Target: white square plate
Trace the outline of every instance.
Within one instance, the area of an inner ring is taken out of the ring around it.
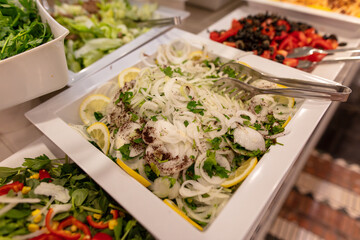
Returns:
[[[166,26],[162,27],[154,27],[145,33],[139,36],[130,42],[126,44],[95,62],[94,63],[78,72],[75,73],[69,70],[69,81],[68,85],[71,86],[78,80],[84,78],[91,75],[115,61],[125,56],[157,36],[170,29],[173,26]],[[183,22],[190,14],[190,13],[186,11],[175,9],[163,6],[159,6],[154,14],[158,15],[162,18],[169,18],[179,16]]]
[[[340,19],[331,18],[321,15],[314,15],[311,10],[307,11],[300,11],[298,10],[301,6],[294,7],[293,3],[291,8],[287,7],[285,3],[276,2],[267,0],[250,0],[248,1],[244,1],[241,6],[211,25],[198,34],[201,36],[209,39],[209,32],[224,29],[229,29],[231,25],[231,21],[234,19],[240,19],[249,15],[254,15],[260,13],[275,13],[281,16],[286,17],[290,20],[304,22],[313,26],[321,33],[326,34],[336,34],[339,42],[346,42],[348,47],[358,47],[360,42],[360,21],[356,24],[349,23]],[[312,74],[331,80],[334,80],[344,66],[344,63],[333,63],[329,64],[318,64],[312,72]],[[341,57],[351,56],[351,53],[338,53],[335,55]],[[329,60],[333,56],[328,56],[324,58]],[[325,11],[316,10],[321,12]]]
[[[276,145],[271,147],[269,152],[264,155],[255,168],[234,194],[217,218],[202,233],[168,207],[154,194],[128,175],[124,171],[70,127],[68,123],[80,124],[79,111],[79,106],[84,97],[106,82],[113,79],[124,69],[140,63],[140,53],[154,54],[160,44],[165,44],[180,38],[185,39],[195,48],[200,48],[206,44],[210,53],[228,59],[239,59],[259,69],[264,72],[282,77],[300,78],[305,80],[323,82],[330,81],[312,75],[257,56],[247,54],[242,51],[211,41],[178,29],[174,29],[157,38],[88,78],[76,82],[74,86],[27,113],[26,117],[42,131],[116,200],[134,216],[146,228],[158,239],[243,239],[251,235],[268,206],[312,133],[330,104],[330,101],[317,101],[305,100],[287,127],[290,133],[278,139],[284,146]]]

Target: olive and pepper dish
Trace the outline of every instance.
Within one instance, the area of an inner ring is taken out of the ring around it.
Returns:
[[[210,32],[210,39],[223,44],[246,51],[251,51],[256,55],[279,62],[292,67],[296,67],[299,60],[308,60],[316,63],[326,56],[326,54],[315,53],[309,56],[298,58],[287,58],[287,54],[295,48],[307,46],[323,49],[333,49],[346,44],[342,43],[338,43],[337,36],[333,34],[327,35],[320,35],[315,28],[308,24],[301,22],[290,21],[285,17],[281,17],[275,14],[263,13],[265,14],[250,15],[239,20],[233,19],[231,24],[231,28],[227,30],[214,31]]]

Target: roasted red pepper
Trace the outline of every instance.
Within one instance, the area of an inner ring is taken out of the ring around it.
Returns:
[[[40,180],[47,179],[51,179],[51,177],[49,173],[44,169],[41,169],[39,172],[39,178]]]
[[[24,185],[18,181],[15,181],[15,182],[8,184],[5,185],[0,187],[0,196],[2,195],[6,195],[10,190],[14,190],[12,191],[17,192],[21,191]]]

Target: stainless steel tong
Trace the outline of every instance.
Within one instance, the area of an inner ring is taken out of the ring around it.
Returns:
[[[260,94],[268,94],[281,95],[290,97],[303,98],[322,99],[334,101],[339,101],[343,102],[347,101],[348,97],[351,92],[351,89],[347,87],[337,83],[332,84],[307,81],[303,80],[288,78],[282,78],[270,76],[251,68],[241,64],[233,62],[222,65],[220,71],[230,68],[236,72],[238,78],[225,77],[218,79],[214,84],[214,88],[221,92],[226,93],[233,97],[243,100],[248,100],[254,96]],[[251,85],[252,81],[260,79],[287,86],[287,88],[264,89],[255,87]]]

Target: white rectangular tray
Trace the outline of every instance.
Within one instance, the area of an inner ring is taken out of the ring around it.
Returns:
[[[68,125],[68,123],[81,123],[78,112],[79,105],[84,97],[106,82],[114,78],[124,69],[140,63],[140,53],[154,54],[160,44],[164,44],[176,39],[185,39],[194,47],[200,49],[205,43],[210,53],[228,59],[239,59],[257,68],[266,73],[276,73],[277,76],[299,78],[310,81],[329,82],[328,80],[309,74],[257,56],[247,54],[243,52],[178,29],[174,29],[157,38],[88,78],[78,81],[72,87],[27,113],[26,117],[57,145],[115,199],[135,217],[146,228],[156,237],[160,239],[245,239],[251,236],[254,230],[309,138],[329,106],[330,101],[316,101],[306,100],[290,122],[287,128],[291,133],[278,139],[285,146],[272,146],[270,152],[265,154],[253,171],[242,184],[213,223],[205,231],[200,232],[167,206],[156,196],[127,174]]]
[[[217,30],[218,31],[224,29],[229,29],[231,25],[231,21],[234,19],[240,19],[249,15],[253,15],[266,12],[278,14],[280,16],[286,17],[290,20],[304,22],[313,26],[321,33],[334,34],[338,36],[338,42],[347,42],[347,47],[359,47],[360,39],[356,33],[356,31],[360,31],[360,20],[357,26],[343,21],[325,17],[321,15],[314,15],[309,10],[307,14],[302,11],[297,11],[298,6],[290,8],[284,7],[283,3],[264,0],[251,0],[249,1],[244,1],[242,5],[230,13],[211,25],[197,35],[210,39],[209,38],[209,32]],[[333,63],[329,64],[318,64],[312,72],[312,74],[328,79],[334,80],[344,66],[344,63]],[[351,53],[338,53],[334,56],[351,56]],[[333,56],[328,56],[324,59],[331,59]]]
[[[163,27],[153,27],[147,32],[139,36],[130,42],[126,44],[95,62],[89,66],[76,73],[69,70],[69,81],[68,85],[71,86],[78,80],[84,78],[91,75],[115,61],[125,56],[137,48],[138,48],[152,39],[158,36],[164,32],[172,28],[172,26],[165,26]],[[186,11],[175,9],[163,6],[159,6],[155,13],[156,14],[163,18],[166,18],[178,16],[180,17],[182,21],[188,17],[190,13]]]

